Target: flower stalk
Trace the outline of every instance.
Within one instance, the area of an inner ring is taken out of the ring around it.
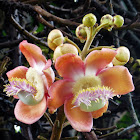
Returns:
[[[50,140],[60,140],[61,135],[63,127],[63,124],[65,120],[64,107],[65,106],[61,106],[59,109],[58,113],[56,117],[56,118],[52,132],[52,134]]]
[[[103,24],[98,25],[100,26],[95,27],[91,27],[85,30],[87,34],[87,39],[83,49],[80,56],[81,56],[82,60],[84,60],[86,56],[89,51],[89,49],[97,33],[109,23],[105,23]]]

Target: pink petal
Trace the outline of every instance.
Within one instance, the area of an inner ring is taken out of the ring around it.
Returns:
[[[64,101],[72,96],[73,96],[72,91],[72,87],[73,83],[71,81],[67,80],[58,80],[60,81],[55,81],[57,82],[53,83],[48,92],[50,96],[50,98],[48,98],[47,103],[48,101],[48,106],[50,113],[52,113],[59,107],[64,104]]]
[[[102,84],[102,85],[107,86],[113,89],[115,93],[113,94],[116,94],[121,95],[126,94],[134,90],[134,84],[133,86],[132,76],[129,72],[127,68],[123,66],[113,66],[115,67],[108,68],[100,72],[98,76],[101,78]]]
[[[50,66],[51,68],[52,62],[49,58],[49,61],[48,59],[43,70],[45,70],[49,68]]]
[[[79,56],[72,54],[68,53],[70,54],[66,54],[57,58],[56,60],[55,67],[57,70],[60,76],[64,77],[63,78],[76,80],[78,78],[82,76],[84,76],[84,63]]]
[[[33,44],[29,43],[26,41],[22,41],[19,46],[19,47],[21,51],[22,52],[29,63],[31,67],[35,67],[37,64],[39,69],[40,66],[40,69],[44,68],[46,62],[46,58],[42,55],[42,53],[41,49],[37,46]]]
[[[54,71],[53,71],[51,67],[46,70],[43,70],[43,72],[45,76],[44,82],[47,88],[47,89],[51,86],[55,79]]]
[[[14,114],[15,112],[15,116],[17,119],[18,120],[26,124],[32,124],[39,120],[43,115],[45,112],[47,108],[46,98],[44,97],[40,103],[36,105],[32,106],[27,105],[23,103],[19,100],[16,105],[15,107]]]
[[[70,99],[65,101],[64,108],[65,114],[71,125],[75,130],[83,132],[90,132],[93,125],[93,121],[92,116],[90,112],[85,112],[81,111],[79,107],[73,108],[73,105],[71,104],[72,100],[72,98]]]
[[[86,75],[89,75],[93,73],[94,71],[95,75],[97,73],[104,68],[109,64],[111,63],[116,54],[116,51],[115,51],[111,49],[104,48],[101,50],[97,50],[93,51],[87,56],[85,60],[86,70]]]
[[[26,73],[28,69],[28,68],[23,66],[19,66],[15,68],[14,69],[7,72],[6,74],[9,80],[10,79],[13,77],[14,78],[18,77],[16,78],[26,78]]]

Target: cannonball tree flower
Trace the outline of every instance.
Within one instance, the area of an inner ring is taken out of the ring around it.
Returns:
[[[46,60],[45,56],[42,55],[42,53],[41,49],[37,46],[26,41],[22,41],[19,46],[20,49],[23,54],[29,63],[30,67],[28,68],[24,66],[19,66],[8,72],[7,73],[8,78],[9,80],[9,84],[5,85],[5,89],[4,90],[8,96],[12,96],[19,99],[17,103],[16,104],[14,111],[15,117],[20,121],[27,124],[31,124],[35,122],[40,119],[46,110],[47,108],[47,101],[48,89],[52,83],[53,83],[55,78],[54,73],[51,67],[51,60]]]
[[[122,66],[106,67],[107,65],[111,63],[116,54],[116,51],[109,49],[103,48],[105,49],[92,51],[86,58],[84,62],[79,56],[72,54],[66,54],[56,59],[55,67],[59,74],[63,79],[53,83],[48,92],[50,96],[47,101],[48,103],[48,107],[51,114],[59,107],[64,104],[64,111],[67,118],[70,123],[71,123],[72,127],[78,131],[86,132],[90,131],[93,125],[93,118],[97,118],[103,115],[106,111],[108,107],[108,99],[113,97],[117,95],[123,95],[134,90],[134,87],[131,75],[126,67]]]

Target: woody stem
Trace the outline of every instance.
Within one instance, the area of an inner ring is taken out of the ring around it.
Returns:
[[[58,114],[57,114],[53,129],[52,130],[52,134],[50,140],[60,140],[63,127],[63,124],[65,120],[64,107],[65,106],[61,106],[59,109]]]

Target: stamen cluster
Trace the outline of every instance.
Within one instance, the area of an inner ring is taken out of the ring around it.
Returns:
[[[108,99],[113,97],[114,96],[113,94],[113,90],[111,88],[104,86],[99,86],[95,87],[92,87],[85,89],[80,90],[73,100],[73,102],[72,102],[75,106],[76,107],[80,106],[81,103],[83,103],[87,106],[91,106],[91,101],[99,102],[100,98],[102,101],[107,101]]]
[[[30,82],[25,79],[17,78],[12,78],[9,80],[9,84],[5,85],[4,93],[5,91],[7,95],[7,96],[11,96],[16,95],[21,91],[23,91],[33,94],[31,95],[35,95],[37,92],[36,87]]]

